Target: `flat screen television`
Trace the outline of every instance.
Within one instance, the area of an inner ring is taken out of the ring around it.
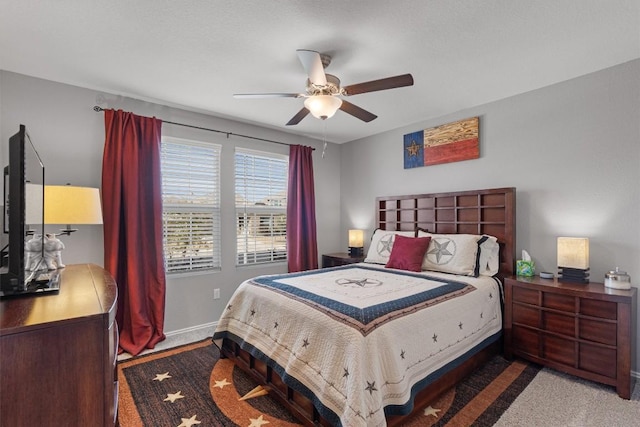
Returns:
[[[58,290],[57,274],[53,279],[48,272],[43,256],[44,230],[44,166],[24,125],[20,125],[18,132],[9,139],[9,164],[4,169],[4,232],[8,234],[8,244],[2,251],[2,271],[0,283],[0,297],[45,293]],[[26,251],[25,242],[33,239],[40,240],[40,244],[30,245],[30,250]],[[33,251],[34,247],[41,248],[39,254]]]

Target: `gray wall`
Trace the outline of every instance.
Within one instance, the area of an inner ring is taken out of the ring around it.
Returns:
[[[351,227],[365,228],[370,238],[375,225],[374,202],[377,196],[442,192],[501,187],[517,187],[517,256],[525,248],[535,261],[537,271],[556,271],[556,237],[561,236],[577,236],[590,238],[591,280],[602,282],[607,271],[618,266],[629,273],[635,286],[640,285],[640,78],[640,59],[612,68],[530,92],[349,143],[342,147],[341,184],[342,236]],[[403,166],[403,134],[473,116],[480,116],[480,159],[405,170]],[[640,359],[635,369],[640,371]]]
[[[92,108],[98,101],[103,108],[121,109],[145,116],[155,116],[165,120],[216,129],[294,144],[301,144],[315,147],[314,157],[315,189],[317,207],[318,250],[320,254],[338,250],[340,223],[339,197],[340,177],[339,146],[330,143],[323,160],[321,142],[201,114],[39,79],[0,70],[0,165],[6,164],[9,137],[17,131],[19,124],[25,124],[45,165],[46,183],[60,185],[69,182],[75,185],[101,187],[101,171],[104,142],[104,114],[94,112]],[[171,332],[190,328],[217,321],[228,299],[241,281],[259,274],[272,274],[286,271],[286,264],[269,267],[235,267],[235,225],[233,167],[233,153],[236,146],[286,154],[289,147],[234,137],[172,125],[163,124],[163,135],[209,142],[216,142],[222,145],[221,191],[222,205],[222,271],[216,273],[169,276],[167,286],[165,332]],[[66,245],[62,260],[67,264],[92,262],[103,266],[103,226],[79,226],[79,231],[70,236],[61,236]],[[221,288],[221,300],[213,300],[213,288]],[[46,231],[55,232],[57,227],[49,226]]]

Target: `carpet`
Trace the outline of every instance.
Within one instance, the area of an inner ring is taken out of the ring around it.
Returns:
[[[257,384],[227,359],[220,359],[218,349],[208,340],[118,362],[119,396],[119,426],[124,427],[150,426],[154,427],[170,426],[174,427],[213,426],[287,427],[297,425],[296,420],[277,402],[268,395],[258,392],[259,397],[246,400],[238,400],[254,390]],[[510,362],[497,355],[484,366],[454,388],[445,393],[424,410],[406,422],[406,426],[492,426],[540,370],[538,366],[518,361]]]

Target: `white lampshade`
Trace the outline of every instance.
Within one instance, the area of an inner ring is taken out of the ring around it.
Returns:
[[[557,263],[558,267],[581,269],[585,270],[589,268],[589,238],[557,237]]]
[[[315,117],[323,120],[332,117],[340,107],[342,104],[342,100],[337,97],[329,95],[315,95],[305,99],[304,105],[311,113]]]
[[[46,185],[44,191],[44,224],[102,224],[103,222],[99,189],[95,188],[70,186],[56,186]]]
[[[349,231],[349,247],[353,247],[360,248],[364,246],[364,230],[352,229],[350,230]]]

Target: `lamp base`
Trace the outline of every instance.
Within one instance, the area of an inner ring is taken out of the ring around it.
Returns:
[[[349,256],[352,257],[359,257],[363,256],[363,248],[361,247],[349,247]]]
[[[563,267],[559,267],[558,277],[560,281],[564,282],[579,283],[586,284],[590,282],[589,275],[589,268],[585,269],[580,269]]]

